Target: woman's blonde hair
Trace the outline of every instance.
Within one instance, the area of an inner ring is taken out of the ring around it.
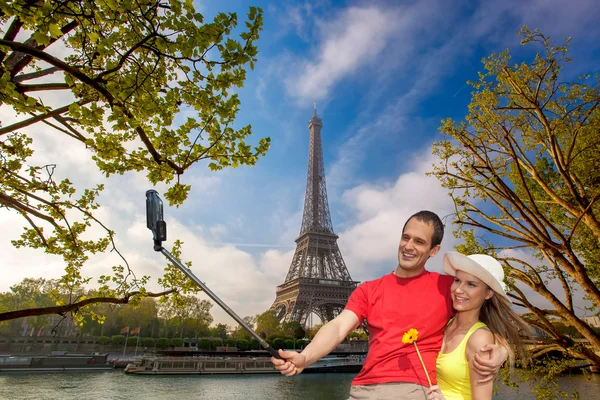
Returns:
[[[531,337],[531,328],[528,323],[511,309],[511,304],[509,300],[501,295],[496,294],[486,301],[482,306],[479,317],[480,321],[486,324],[487,326],[494,335],[496,342],[506,347],[509,354],[509,363],[511,367],[514,365],[515,357],[512,345],[516,350],[524,366],[528,361],[524,340]]]

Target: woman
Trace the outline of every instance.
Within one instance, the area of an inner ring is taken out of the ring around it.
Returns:
[[[456,315],[448,324],[445,331],[442,348],[438,356],[436,365],[438,386],[433,386],[428,392],[428,399],[465,400],[488,400],[492,398],[493,380],[483,383],[478,382],[482,377],[474,370],[472,362],[474,356],[485,344],[498,343],[506,345],[509,351],[509,361],[512,365],[514,356],[507,341],[516,346],[518,352],[524,359],[524,348],[523,341],[519,334],[529,335],[529,328],[526,322],[513,312],[510,307],[511,303],[507,296],[504,281],[504,274],[501,264],[493,257],[481,254],[466,256],[456,252],[447,252],[444,257],[444,272],[455,277],[451,290],[451,295]]]

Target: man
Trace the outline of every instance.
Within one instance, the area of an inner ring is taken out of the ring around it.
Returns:
[[[433,384],[435,384],[436,357],[441,348],[445,328],[448,321],[454,314],[450,291],[453,277],[426,271],[425,266],[428,259],[438,254],[443,236],[443,224],[435,213],[428,211],[420,211],[409,218],[403,229],[398,252],[398,266],[394,272],[379,279],[363,283],[353,292],[344,310],[333,320],[324,325],[310,343],[301,353],[279,350],[282,360],[272,358],[273,365],[284,375],[291,376],[301,373],[303,369],[329,353],[366,319],[370,336],[370,348],[361,370],[352,383],[350,399],[426,399],[428,381],[414,346],[403,343],[402,336],[412,327],[419,332],[417,341],[420,353]],[[505,348],[492,345],[481,350],[490,353],[483,356],[477,355],[474,362],[481,375],[488,376],[485,380],[492,379],[508,355]]]

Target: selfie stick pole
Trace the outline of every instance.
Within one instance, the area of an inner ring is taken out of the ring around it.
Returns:
[[[162,246],[162,241],[166,239],[166,225],[162,218],[162,202],[158,196],[158,193],[154,190],[149,190],[146,192],[147,202],[147,222],[148,228],[152,230],[154,235],[154,251],[160,251],[170,261],[175,265],[189,278],[193,281],[214,301],[223,309],[241,326],[259,342],[263,348],[267,350],[274,358],[281,359],[277,351],[270,345],[251,328],[229,307],[201,281],[184,265],[175,257]]]

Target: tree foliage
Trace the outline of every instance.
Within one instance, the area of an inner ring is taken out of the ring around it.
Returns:
[[[251,340],[252,336],[240,325],[238,325],[231,333],[231,337],[235,339],[242,340],[242,339],[247,340]],[[255,317],[249,316],[247,316],[243,318],[243,320],[246,324],[246,325],[252,329],[254,329],[255,321]]]
[[[256,326],[256,331],[261,337],[266,338],[273,335],[279,334],[281,330],[281,322],[277,316],[275,310],[268,310],[263,313],[256,316],[255,320]]]
[[[244,351],[248,350],[249,346],[249,344],[248,340],[244,339],[240,339],[236,341],[237,348],[241,351]]]
[[[116,345],[124,345],[126,341],[126,337],[122,335],[113,335],[111,339],[111,344]]]
[[[269,148],[269,138],[262,138],[252,145],[248,142],[253,133],[250,125],[238,128],[233,125],[241,104],[235,89],[243,86],[247,68],[253,68],[257,54],[256,42],[262,25],[262,11],[252,6],[238,40],[233,34],[238,22],[236,13],[218,14],[207,23],[188,0],[78,0],[13,0],[0,3],[0,100],[4,123],[0,127],[0,206],[22,215],[25,227],[22,236],[12,243],[17,247],[37,248],[64,259],[65,273],[59,282],[66,291],[73,291],[91,281],[80,272],[89,255],[110,249],[115,251],[114,232],[95,217],[102,185],[91,183],[91,187],[78,192],[66,171],[60,169],[60,159],[49,165],[36,165],[30,161],[34,151],[34,132],[59,136],[78,144],[83,155],[92,159],[105,176],[135,171],[144,172],[152,184],[167,183],[166,199],[173,205],[180,205],[186,198],[191,186],[181,181],[181,176],[195,164],[202,161],[212,170],[254,164]],[[99,277],[96,296],[129,301],[144,295],[148,277],[136,277],[124,258],[123,263],[112,267],[112,273]],[[93,225],[99,226],[107,232],[104,237],[88,238],[87,229]],[[177,287],[171,278],[182,279],[171,270],[164,279],[166,291]],[[75,307],[58,312],[76,312],[81,307]]]
[[[167,334],[170,336],[186,337],[187,334],[203,334],[208,333],[209,327],[213,320],[210,311],[212,304],[207,300],[199,300],[196,296],[192,295],[184,296],[177,293],[172,296],[166,297],[159,300],[158,314],[160,318],[166,321]]]
[[[593,365],[600,367],[600,336],[580,317],[574,304],[576,292],[583,293],[596,312],[600,304],[600,137],[600,80],[598,76],[584,75],[569,83],[562,79],[564,66],[571,61],[567,56],[570,38],[564,45],[554,46],[549,39],[538,31],[531,32],[524,26],[522,44],[541,46],[542,50],[532,62],[511,65],[509,51],[495,54],[484,60],[485,72],[479,74],[479,79],[471,84],[474,90],[465,123],[446,119],[440,129],[448,138],[434,145],[434,152],[440,159],[433,172],[450,192],[456,208],[456,235],[466,240],[459,250],[468,253],[488,253],[502,259],[514,303],[529,310],[525,315],[531,323],[549,334],[553,342],[542,352],[558,349],[572,356],[586,359]],[[562,333],[553,321],[575,328],[590,344],[584,347]],[[527,290],[532,290],[544,297],[550,307],[533,304],[527,296]],[[563,292],[550,289],[551,282],[559,282]]]
[[[209,335],[213,319],[210,313],[213,304],[206,300],[200,300],[196,297],[174,293],[173,296],[164,297],[158,300],[151,297],[143,297],[139,301],[122,304],[99,302],[86,305],[86,312],[77,314],[80,318],[56,315],[45,315],[29,316],[23,319],[5,321],[0,333],[8,335],[20,335],[24,326],[42,335],[75,336],[110,336],[120,334],[124,328],[134,329],[139,327],[141,335],[147,337],[167,336],[172,337],[198,337]],[[41,310],[52,306],[57,302],[68,302],[69,293],[60,291],[59,280],[32,279],[27,278],[6,292],[0,292],[0,306],[12,309]],[[95,291],[80,288],[76,291],[81,298],[95,298]]]
[[[305,337],[306,333],[304,329],[298,321],[289,321],[291,322],[286,322],[282,324],[282,329],[287,335],[291,336],[295,339],[301,339]]]
[[[217,326],[211,328],[211,332],[210,332],[212,337],[219,338],[223,340],[227,339],[228,335],[228,327],[226,324],[220,323],[216,325]]]

